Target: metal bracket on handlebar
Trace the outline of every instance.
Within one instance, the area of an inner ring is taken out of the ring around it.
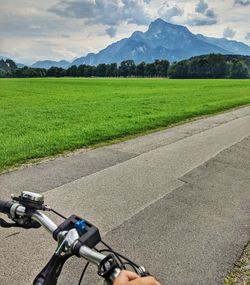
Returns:
[[[55,254],[59,256],[68,255],[72,254],[72,248],[73,248],[75,243],[79,237],[79,235],[76,229],[71,229],[71,230],[67,232],[66,231],[64,236],[64,233],[65,232],[61,232],[58,237],[58,247],[55,253]]]

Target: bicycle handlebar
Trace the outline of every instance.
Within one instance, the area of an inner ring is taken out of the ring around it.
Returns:
[[[19,197],[12,197],[12,201],[9,202],[0,200],[0,211],[8,216],[14,223],[9,223],[0,218],[0,227],[21,227],[27,229],[43,227],[47,230],[58,243],[58,246],[55,253],[47,264],[35,279],[33,285],[56,285],[63,266],[67,259],[74,255],[85,259],[90,263],[95,264],[98,268],[98,275],[104,278],[109,284],[113,284],[113,282],[120,273],[121,268],[126,268],[125,264],[129,264],[139,276],[143,277],[151,275],[141,266],[140,266],[118,253],[114,251],[102,241],[98,228],[86,220],[73,214],[69,218],[65,218],[55,211],[44,204],[44,198],[41,194],[25,191],[23,191]],[[42,212],[52,211],[66,220],[58,226],[46,215]],[[107,248],[99,252],[95,247],[100,242]],[[105,255],[101,252],[108,252],[109,254]],[[84,269],[82,277],[84,275]]]
[[[0,212],[4,213],[5,214],[11,215],[12,219],[16,217],[14,215],[22,216],[26,216],[26,208],[18,203],[9,202],[1,201],[0,199]],[[31,214],[30,215],[31,219],[37,222],[42,226],[53,236],[53,233],[57,230],[58,226],[46,215],[37,210],[36,210]],[[82,246],[79,251],[79,254],[88,261],[97,265],[101,264],[100,263],[106,256],[100,253],[94,251],[88,247],[86,246]],[[58,233],[57,240],[59,236],[60,236],[61,232]]]
[[[32,219],[36,221],[48,231],[49,233],[53,235],[53,232],[57,229],[57,225],[49,218],[44,214],[36,210],[31,216],[31,220]]]
[[[8,202],[0,200],[0,212],[7,214],[10,218],[14,220],[20,218],[28,217],[32,220],[38,223],[42,226],[53,236],[57,233],[56,239],[57,241],[61,238],[66,236],[70,231],[58,231],[59,227],[46,215],[39,210],[35,210],[31,212],[26,211],[26,207],[22,205],[17,202]],[[70,244],[72,253],[74,255],[80,256],[89,262],[98,266],[107,258],[107,256],[97,251],[93,250],[86,245],[78,246],[77,253],[75,251],[75,246],[79,237],[75,229],[75,235]],[[110,273],[109,280],[112,283],[121,271],[119,267],[117,267]],[[42,282],[38,284],[43,284]]]

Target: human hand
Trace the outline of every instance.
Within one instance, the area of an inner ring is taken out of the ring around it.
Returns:
[[[135,273],[128,271],[123,270],[116,279],[113,285],[161,285],[160,283],[155,280],[155,278],[151,277],[140,277]]]

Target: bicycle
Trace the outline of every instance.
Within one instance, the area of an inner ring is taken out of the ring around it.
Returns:
[[[10,223],[0,218],[0,226],[5,228],[16,227],[27,229],[37,229],[43,226],[53,237],[57,243],[57,247],[55,252],[47,264],[37,276],[34,280],[33,285],[56,285],[65,263],[70,257],[75,256],[84,258],[87,262],[83,270],[78,283],[80,285],[85,275],[87,269],[90,263],[97,266],[97,272],[104,280],[104,284],[112,284],[122,270],[129,266],[141,277],[150,276],[149,272],[143,267],[137,264],[121,254],[115,251],[102,240],[98,228],[86,220],[74,215],[67,218],[50,207],[44,204],[44,195],[32,192],[23,191],[20,196],[16,197],[12,195],[12,201],[0,201],[0,212],[8,215],[8,216],[14,223]],[[44,212],[50,211],[64,219],[64,220],[58,227]],[[95,247],[100,243],[106,248],[99,250]]]

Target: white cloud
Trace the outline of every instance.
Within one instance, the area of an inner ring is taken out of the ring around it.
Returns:
[[[94,24],[117,25],[124,21],[131,23],[135,23],[139,25],[144,25],[149,23],[151,19],[149,14],[146,8],[150,1],[146,0],[94,0],[96,1],[88,0],[60,0],[57,4],[52,6],[49,11],[63,17],[84,19],[88,24]]]
[[[208,4],[203,0],[200,0],[198,4],[196,5],[195,12],[199,13],[204,14],[208,8]]]
[[[106,31],[108,35],[112,38],[116,35],[117,31],[117,28],[112,26],[108,28],[107,27]]]
[[[197,4],[195,8],[195,12],[193,13],[189,13],[188,16],[187,23],[192,26],[198,26],[213,25],[217,23],[218,21],[218,16],[215,12],[214,9],[209,8],[208,3],[203,0],[200,0]]]
[[[184,9],[179,6],[176,4],[170,4],[169,2],[165,2],[159,9],[158,12],[158,16],[167,21],[171,21],[173,17],[175,17],[182,16],[184,13]]]
[[[229,27],[228,27],[224,29],[223,33],[223,37],[226,38],[230,38],[230,39],[234,38],[234,37],[236,33],[237,32]]]
[[[250,40],[250,32],[248,32],[245,37],[245,39]]]
[[[234,1],[235,5],[246,6],[250,5],[250,0],[236,0]]]

